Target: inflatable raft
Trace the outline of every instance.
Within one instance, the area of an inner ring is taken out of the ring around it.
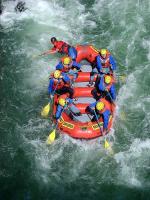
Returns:
[[[103,133],[101,131],[103,126],[103,122],[102,118],[99,119],[99,123],[101,127],[101,129],[99,126],[97,122],[98,121],[89,121],[83,122],[82,120],[82,116],[79,118],[81,118],[80,122],[78,119],[77,121],[72,119],[68,113],[69,112],[64,111],[62,114],[60,119],[58,123],[58,127],[61,131],[62,133],[67,134],[72,137],[74,138],[81,139],[92,139],[98,137],[103,136]],[[88,87],[84,86],[86,87],[75,87],[74,90],[74,98],[81,98],[92,99],[92,97],[91,92],[93,88],[92,87]],[[76,80],[77,83],[89,82],[90,78],[90,73],[88,72],[79,72],[78,78]],[[89,116],[86,112],[86,107],[92,102],[87,102],[89,103],[76,103],[76,107],[79,109],[83,116],[85,114]],[[109,103],[111,114],[109,120],[108,129],[109,131],[112,126],[113,120],[113,116],[115,109],[115,108],[114,104]],[[53,110],[53,114],[55,115],[58,99],[58,95],[55,94],[54,97]]]

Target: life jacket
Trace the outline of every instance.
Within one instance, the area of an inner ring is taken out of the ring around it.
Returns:
[[[53,90],[61,89],[64,85],[64,83],[62,79],[58,80],[60,79],[55,79],[54,77],[53,81],[54,79]],[[59,84],[58,82],[59,80]]]
[[[57,89],[55,90],[60,89],[64,86],[69,87],[70,87],[70,83],[66,83],[62,78],[60,79],[55,79],[53,73],[50,75],[50,78],[53,78],[54,82],[53,87],[52,86],[53,90]],[[59,84],[58,82],[59,80]]]
[[[70,45],[69,45],[66,43],[62,41],[56,41],[54,44],[54,48],[55,46],[56,50],[57,48],[59,53],[68,54],[68,52]]]
[[[101,64],[102,64],[103,72],[107,74],[108,72],[109,74],[110,68],[110,60],[109,59],[110,53],[107,49],[106,57],[104,59],[101,55],[102,54],[98,54],[100,55]]]
[[[76,62],[78,62],[78,63],[82,61],[82,60],[86,60],[90,63],[93,64],[96,60],[96,58],[99,54],[98,50],[96,49],[91,45],[78,45],[75,47],[77,51],[77,55]]]
[[[104,104],[105,105],[103,110],[99,111],[96,109],[96,110],[99,114],[103,114],[106,110],[109,110],[111,113],[111,106],[109,102],[104,98],[102,98],[97,102],[103,102]]]
[[[105,89],[106,87],[109,91],[111,87],[115,82],[116,82],[113,76],[111,74],[111,82],[108,84],[105,83],[105,76],[107,76],[106,74],[104,77],[104,81]]]

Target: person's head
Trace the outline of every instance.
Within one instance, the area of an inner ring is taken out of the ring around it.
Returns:
[[[100,49],[100,54],[104,59],[106,57],[107,51],[106,49]]]
[[[97,102],[96,107],[96,108],[98,111],[102,111],[103,110],[105,106],[103,102],[99,101],[101,102]]]
[[[55,70],[54,75],[55,80],[56,79],[60,78],[61,74],[61,71],[59,70]]]
[[[68,56],[66,56],[62,58],[62,64],[65,66],[70,66],[72,62],[72,58]]]
[[[51,38],[51,43],[53,44],[58,40],[54,37]]]
[[[67,101],[63,98],[59,98],[58,103],[60,105],[63,107],[65,106],[66,102]]]
[[[104,78],[104,82],[107,84],[110,84],[112,79],[110,75],[106,75]]]

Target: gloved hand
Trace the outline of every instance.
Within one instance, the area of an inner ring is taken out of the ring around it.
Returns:
[[[52,94],[51,93],[49,97],[50,97],[51,100],[54,96]]]

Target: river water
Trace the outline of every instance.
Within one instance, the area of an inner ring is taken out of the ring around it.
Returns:
[[[29,9],[22,13],[15,13],[14,10],[17,1],[3,1],[4,10],[0,20],[0,200],[29,200],[33,199],[40,200],[42,199],[47,200],[98,200],[100,199],[105,200],[109,199],[118,200],[146,200],[150,199],[150,86],[150,75],[149,71],[150,65],[150,0],[90,0],[61,0],[26,0],[26,5]],[[114,140],[112,148],[113,154],[103,149],[103,145],[92,141],[88,142],[75,140],[66,136],[60,136],[52,146],[46,146],[45,141],[51,128],[51,122],[47,119],[42,119],[40,113],[42,106],[48,102],[47,93],[48,78],[49,74],[54,68],[60,56],[56,54],[38,58],[34,56],[50,48],[49,39],[54,36],[73,45],[80,44],[92,44],[98,48],[108,48],[112,53],[116,59],[118,64],[117,75],[126,75],[126,81],[119,81],[117,85],[117,106],[116,117],[111,135],[113,136]]]

